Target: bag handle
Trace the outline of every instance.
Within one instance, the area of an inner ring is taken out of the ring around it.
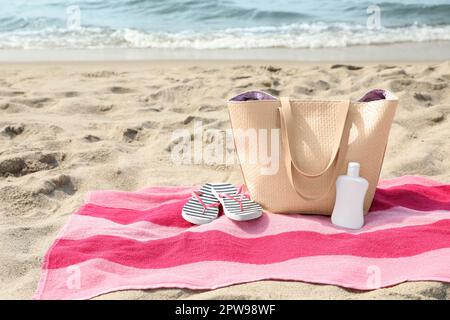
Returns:
[[[306,172],[298,167],[300,166],[293,160],[291,150],[294,150],[292,143],[294,120],[292,113],[290,101],[288,97],[280,97],[281,107],[279,109],[281,128],[283,148],[288,176],[290,182],[296,192],[305,199],[310,200],[316,200],[321,198],[331,190],[338,173],[338,169],[341,167],[346,155],[348,144],[349,126],[346,126],[350,102],[348,100],[339,103],[336,123],[337,121],[337,128],[331,156],[325,168],[316,173]],[[333,169],[332,180],[330,184],[326,190],[318,195],[312,196],[306,195],[295,183],[293,177],[293,171],[305,177],[312,178],[316,178],[322,176],[331,169]],[[332,168],[333,163],[337,164]]]

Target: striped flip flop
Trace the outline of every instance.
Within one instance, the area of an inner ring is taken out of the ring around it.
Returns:
[[[259,218],[262,214],[262,210],[261,206],[257,203],[248,198],[245,194],[239,191],[234,185],[227,183],[222,183],[220,184],[211,184],[212,192],[214,196],[218,199],[221,204],[223,208],[224,214],[229,218],[233,220],[241,221],[245,221],[254,219]]]
[[[182,210],[182,217],[187,221],[191,223],[199,225],[208,223],[212,221],[218,217],[219,210],[220,204],[212,192],[211,184],[208,183],[202,186],[199,191],[193,191],[192,196],[184,206]]]

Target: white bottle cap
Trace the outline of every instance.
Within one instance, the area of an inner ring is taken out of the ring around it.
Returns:
[[[359,177],[360,165],[358,162],[350,162],[348,163],[347,176],[354,177]]]

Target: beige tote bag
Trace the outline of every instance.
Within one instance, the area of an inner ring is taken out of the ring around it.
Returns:
[[[364,204],[365,214],[369,210],[379,178],[390,129],[398,102],[397,98],[388,91],[377,89],[369,92],[357,102],[346,100],[300,100],[285,98],[278,99],[262,91],[252,91],[241,94],[227,101],[236,149],[246,186],[252,199],[262,205],[265,210],[276,213],[292,213],[331,214],[335,200],[335,184],[337,176],[346,173],[348,162],[359,162],[361,166],[360,175],[369,181],[369,185]]]

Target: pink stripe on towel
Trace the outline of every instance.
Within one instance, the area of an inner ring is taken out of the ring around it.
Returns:
[[[450,185],[429,186],[413,185],[406,185],[402,186],[393,186],[387,189],[377,189],[377,196],[374,200],[371,207],[371,211],[381,210],[385,210],[393,207],[400,206],[417,210],[425,211],[440,210],[450,210]]]
[[[138,241],[126,238],[100,235],[80,240],[71,240],[61,239],[58,246],[54,248],[49,260],[48,269],[61,268],[80,263],[90,259],[101,258],[117,263],[138,268],[164,268],[182,264],[204,261],[236,261],[245,263],[262,264],[272,263],[300,257],[319,255],[351,255],[364,257],[387,258],[410,256],[437,249],[446,248],[449,244],[450,220],[442,220],[432,224],[421,226],[414,226],[384,230],[356,235],[345,233],[326,235],[314,232],[288,232],[273,236],[264,236],[257,238],[241,238],[230,235],[218,230],[202,232],[186,232],[169,238],[146,241]],[[68,257],[66,252],[72,252]],[[433,237],[433,241],[428,240]]]
[[[295,280],[338,285],[364,290],[390,285],[409,280],[429,280],[450,281],[450,186],[417,177],[402,177],[390,182],[381,182],[376,194],[373,208],[366,218],[366,226],[360,231],[347,231],[333,226],[328,217],[266,214],[257,221],[233,222],[222,216],[208,225],[193,226],[183,220],[179,212],[194,188],[190,187],[153,187],[134,192],[96,191],[86,196],[87,203],[74,214],[45,257],[41,278],[35,299],[84,299],[115,290],[174,287],[210,289],[232,284],[265,279]],[[381,273],[374,281],[373,273]]]
[[[192,226],[191,224],[183,219],[179,213],[186,202],[186,199],[162,204],[154,208],[143,210],[138,210],[119,208],[113,208],[94,205],[89,203],[80,208],[77,214],[107,219],[120,224],[130,224],[142,221],[146,221],[165,226],[172,226],[188,228]]]
[[[331,284],[362,290],[369,290],[393,285],[406,281],[432,280],[439,281],[450,281],[448,270],[443,270],[442,265],[450,265],[450,249],[441,249],[409,257],[389,259],[382,259],[348,256],[315,256],[288,260],[278,263],[257,265],[232,262],[206,261],[181,265],[164,269],[144,269],[129,267],[100,259],[89,260],[68,268],[44,270],[47,274],[46,280],[39,288],[35,296],[38,299],[87,299],[109,292],[128,289],[178,288],[201,289],[213,289],[239,283],[270,279],[277,280],[303,281],[312,283]],[[79,283],[70,283],[71,275],[80,274]]]

